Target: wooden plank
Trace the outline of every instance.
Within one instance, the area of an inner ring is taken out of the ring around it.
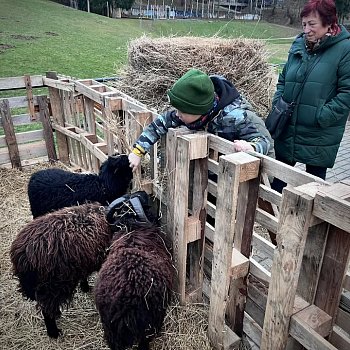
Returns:
[[[350,313],[350,292],[344,289],[341,295],[339,306],[339,308],[343,309],[345,311]]]
[[[211,294],[211,299],[209,317],[209,325],[208,329],[210,342],[219,349],[223,347],[223,328],[225,324],[225,313],[227,302],[227,298],[230,282],[229,275],[232,259],[232,250],[236,213],[239,183],[243,179],[247,179],[252,178],[246,174],[258,176],[253,170],[256,170],[256,158],[250,156],[246,154],[238,153],[220,157],[219,164],[218,184],[216,216],[216,229],[220,234],[214,236],[214,245],[212,269]]]
[[[350,272],[348,272],[345,277],[344,279],[343,288],[349,291],[350,291]]]
[[[39,105],[40,119],[42,123],[44,131],[44,137],[49,161],[56,161],[57,159],[56,151],[55,146],[52,129],[48,106],[48,102],[46,97],[42,97],[38,98]]]
[[[242,278],[247,276],[249,269],[249,259],[247,258],[237,250],[238,249],[233,248],[232,255],[232,259],[230,272],[230,276],[234,279]]]
[[[186,231],[186,239],[187,243],[195,242],[196,241],[200,239],[201,239],[201,223],[199,219],[195,217],[192,216],[187,218]]]
[[[300,320],[306,323],[314,330],[323,337],[327,337],[330,333],[332,328],[332,318],[326,313],[315,305],[310,305],[294,315],[294,320],[298,321]]]
[[[270,176],[276,176],[278,173],[278,178],[292,186],[296,187],[310,182],[316,182],[324,184],[327,184],[327,182],[317,177],[307,173],[297,168],[287,165],[272,158],[268,156],[255,152],[248,152],[256,157],[261,159],[262,167],[262,172],[266,173]]]
[[[216,205],[215,205],[208,201],[207,204],[207,214],[213,218],[215,218],[216,210]]]
[[[343,199],[339,196],[334,195],[336,189],[339,190],[339,186],[342,186],[343,191],[346,193],[350,186],[341,183],[336,186],[332,185],[322,189],[316,194],[315,198],[314,209],[313,214],[318,217],[345,231],[350,232],[350,202],[345,199]]]
[[[27,96],[15,96],[17,97],[13,97],[5,98],[9,101],[9,105],[10,109],[16,108],[20,108],[24,107],[27,108],[28,106],[28,100]],[[37,96],[33,96],[33,100],[34,106],[37,106]],[[2,100],[1,98],[0,101]]]
[[[209,136],[209,148],[214,150],[218,152],[218,153],[225,154],[235,153],[234,145],[233,142],[227,140],[215,135],[211,134]]]
[[[345,332],[339,327],[335,326],[331,335],[330,342],[339,350],[349,350],[350,348],[350,341],[349,334]]]
[[[251,244],[257,203],[258,197],[260,177],[258,176],[259,172],[259,162],[252,161],[252,167],[255,166],[255,177],[244,182],[239,186],[237,209],[235,229],[234,244],[235,248],[241,252],[244,256],[249,257],[251,252]],[[243,167],[243,171],[247,167]],[[239,154],[237,153],[237,159]]]
[[[91,153],[92,155],[98,159],[101,163],[105,161],[108,157],[107,152],[107,145],[105,144],[94,143],[90,141],[88,137],[85,137],[86,134],[82,133],[79,136],[81,144],[87,148]]]
[[[314,303],[332,317],[335,318],[341,296],[344,277],[348,270],[350,254],[350,235],[346,232],[334,226],[330,226],[329,228],[326,246],[319,280]]]
[[[207,157],[200,158],[202,159],[197,159],[192,162],[194,166],[193,177],[193,184],[192,189],[193,191],[191,208],[192,210],[192,217],[197,219],[198,223],[198,230],[199,236],[197,240],[188,245],[189,271],[189,282],[192,288],[195,292],[195,299],[192,292],[192,296],[191,301],[202,302],[203,298],[202,296],[203,284],[203,269],[205,237],[205,226],[207,213],[206,209],[207,205],[207,192],[208,174]],[[192,148],[194,144],[190,141],[190,148]],[[197,135],[199,140],[203,138],[199,135]],[[207,139],[203,142],[207,144]],[[203,144],[202,139],[200,144]]]
[[[174,184],[174,190],[177,195],[173,198],[174,202],[174,217],[173,238],[175,245],[173,248],[173,254],[175,266],[177,267],[179,283],[179,295],[180,303],[184,304],[186,300],[186,265],[187,251],[186,232],[185,232],[188,213],[188,201],[189,179],[189,168],[190,160],[189,155],[190,145],[189,141],[181,137],[179,137],[177,142],[176,166]]]
[[[217,184],[213,181],[209,179],[208,182],[208,192],[214,196],[216,197],[217,193]]]
[[[21,162],[18,145],[16,140],[16,136],[14,130],[8,101],[5,99],[0,102],[0,114],[3,122],[3,126],[5,135],[5,138],[11,163],[13,168],[22,169]]]
[[[350,335],[350,313],[338,308],[335,323],[337,325]]]
[[[212,266],[211,295],[211,299],[209,315],[209,322],[208,333],[211,344],[219,349],[223,349],[223,330],[225,323],[225,313],[230,280],[228,276],[231,265],[232,256],[233,234],[235,223],[235,217],[240,176],[240,164],[237,164],[226,155],[220,159],[219,163],[217,208],[216,212],[217,224],[216,230],[221,234],[214,236],[214,256]]]
[[[309,196],[299,192],[291,188],[285,188],[283,191],[281,208],[277,234],[278,244],[274,256],[272,271],[264,323],[261,347],[262,350],[268,349],[281,350],[285,348],[288,340],[288,329],[293,307],[306,239],[308,229],[312,214],[313,199]]]
[[[26,87],[25,82],[23,76],[18,76],[20,77],[14,77],[0,78],[0,90],[2,90],[23,89]],[[43,76],[39,75],[32,75],[31,77],[30,75],[31,86],[34,87],[41,87],[44,85],[43,82]]]
[[[314,301],[317,288],[320,276],[322,263],[325,250],[329,227],[328,223],[325,222],[309,228],[305,246],[298,284],[297,293],[307,301],[312,304]]]
[[[45,77],[43,77],[43,84],[49,87],[55,88],[60,90],[74,92],[74,88],[75,84],[72,82],[68,82],[64,80],[58,80]]]
[[[32,87],[31,82],[30,75],[25,75],[24,78],[26,91],[28,104],[28,108],[30,116],[32,121],[35,120],[36,117],[34,108],[34,104]]]
[[[273,260],[274,251],[276,247],[269,241],[265,239],[265,238],[254,232],[253,231],[252,243],[254,248],[258,250],[260,252],[265,256],[272,260]]]
[[[337,350],[334,346],[326,340],[308,325],[305,321],[300,319],[295,315],[291,318],[290,327],[290,335],[300,343],[307,349],[318,350]]]
[[[256,208],[258,197],[260,179],[259,172],[259,161],[255,158],[251,163],[251,170],[255,165],[255,177],[244,182],[241,182],[238,192],[236,222],[234,232],[234,247],[247,258],[249,258],[251,251],[251,245]],[[247,290],[245,275],[238,280],[231,279],[229,291],[229,299],[226,312],[228,324],[229,324],[237,335],[242,336],[243,332],[243,322],[245,305]],[[236,153],[234,158],[239,158],[243,153]],[[245,169],[249,167],[242,167]],[[249,156],[251,160],[253,158]]]
[[[94,111],[94,101],[93,101],[88,98],[84,96],[83,97],[83,108],[86,121],[87,125],[87,131],[91,133],[96,134],[96,123]],[[92,170],[97,173],[99,169],[99,163],[97,158],[89,153],[87,157],[88,166],[89,170]],[[106,152],[103,153],[107,153],[107,150]]]
[[[42,129],[40,130],[36,130],[18,133],[15,133],[16,138],[18,146],[20,144],[41,140],[45,139],[44,138],[43,130]],[[6,140],[6,136],[4,135],[5,136],[0,136],[0,147],[7,147]]]
[[[256,345],[260,346],[262,333],[262,329],[258,324],[249,314],[245,312],[244,314],[243,325],[243,329],[245,334],[246,334],[253,340]]]
[[[206,239],[210,241],[212,244],[214,240],[214,238],[215,230],[213,226],[206,222],[205,227],[205,235]]]
[[[182,136],[180,136],[184,138],[190,142],[190,160],[198,159],[203,158],[207,158],[208,156],[208,134],[206,133],[202,134],[200,133],[196,133],[194,134],[190,134]]]
[[[50,87],[48,88],[49,92],[50,101],[52,112],[53,122],[59,126],[64,127],[65,125],[63,110],[62,102],[59,90],[55,88]],[[69,164],[69,155],[68,144],[66,136],[62,132],[56,131],[56,138],[59,160],[65,164]],[[57,79],[57,74],[54,72],[48,72],[46,75],[47,78],[53,79]]]
[[[265,185],[261,184],[260,186],[259,193],[259,197],[260,197],[265,200],[278,206],[282,205],[281,204],[282,195],[278,192]]]
[[[259,208],[256,208],[256,214],[255,221],[264,227],[268,230],[274,233],[277,233],[278,221],[278,219],[274,216],[267,212]]]
[[[255,260],[256,259],[250,258],[250,274],[251,274],[264,284],[268,286],[271,280],[271,273]]]
[[[19,155],[22,164],[24,160],[29,160],[33,158],[37,158],[47,156],[47,152],[45,142],[43,141],[39,141],[34,143],[28,144],[24,144],[18,145]],[[0,149],[0,164],[5,164],[10,162],[10,157],[8,152],[7,149]]]
[[[289,334],[306,348],[315,350],[324,349],[334,350],[333,346],[323,338],[321,334],[326,334],[329,333],[331,317],[313,305],[309,305],[306,301],[296,296],[294,303],[289,330]],[[257,288],[255,285],[249,284],[248,292],[249,298],[247,304],[247,309],[254,316],[253,320],[258,326],[262,324],[264,317],[264,309],[268,298],[261,288]],[[261,346],[261,342],[259,342],[261,336],[260,335],[254,339],[258,345]],[[271,350],[276,348],[272,345]],[[293,344],[294,348],[298,344]],[[320,334],[316,332],[318,331],[322,332]]]
[[[219,164],[219,163],[211,159],[208,159],[208,170],[212,172],[217,175],[218,174]]]
[[[31,124],[36,122],[37,121],[32,122],[29,114],[25,113],[25,114],[18,115],[14,115],[13,114],[12,119],[14,126]],[[40,117],[39,113],[35,113],[36,119],[39,119]],[[0,124],[2,127],[2,122],[0,118]]]

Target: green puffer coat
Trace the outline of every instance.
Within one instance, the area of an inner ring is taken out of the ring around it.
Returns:
[[[276,158],[292,162],[299,162],[310,165],[325,167],[333,167],[338,150],[344,131],[350,107],[350,33],[341,25],[341,32],[335,36],[326,38],[319,47],[310,53],[307,52],[304,40],[304,34],[300,34],[293,43],[289,52],[288,60],[279,78],[275,95],[273,101],[273,105],[281,95],[288,102],[294,101],[309,69],[317,59],[316,64],[310,73],[296,100],[297,104],[290,121],[284,132],[275,141]]]

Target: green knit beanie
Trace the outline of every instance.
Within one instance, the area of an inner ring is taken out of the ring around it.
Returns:
[[[191,69],[178,80],[168,92],[168,95],[171,105],[183,113],[198,115],[203,115],[210,111],[213,106],[214,98],[214,86],[209,76],[200,70],[195,69]]]

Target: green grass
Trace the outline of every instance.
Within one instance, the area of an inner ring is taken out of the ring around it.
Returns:
[[[191,20],[150,20],[128,19],[113,19],[86,12],[75,10],[47,0],[0,0],[0,77],[20,76],[26,74],[43,74],[51,70],[59,73],[78,78],[94,78],[115,75],[117,69],[127,62],[127,44],[131,40],[145,34],[155,37],[172,35],[179,36],[187,35],[198,36],[211,36],[215,35],[226,38],[241,37],[264,39],[268,39],[267,44],[271,54],[270,63],[284,63],[292,39],[286,40],[270,40],[274,38],[290,38],[297,34],[298,30],[262,22],[258,23],[249,21],[226,21],[205,20],[201,21]],[[6,45],[11,48],[2,49]]]

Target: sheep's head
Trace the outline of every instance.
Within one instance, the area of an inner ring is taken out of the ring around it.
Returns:
[[[150,199],[146,192],[142,191],[138,191],[130,195],[126,195],[117,199],[111,203],[107,209],[107,220],[112,226],[119,227],[131,227],[135,224],[143,224],[147,225],[151,224],[154,220],[154,216],[151,211]]]
[[[106,194],[109,200],[112,200],[123,195],[128,191],[131,181],[133,177],[132,168],[130,168],[128,156],[124,154],[122,155],[117,155],[109,156],[107,160],[101,165],[99,175],[100,179],[101,179],[106,190]]]

